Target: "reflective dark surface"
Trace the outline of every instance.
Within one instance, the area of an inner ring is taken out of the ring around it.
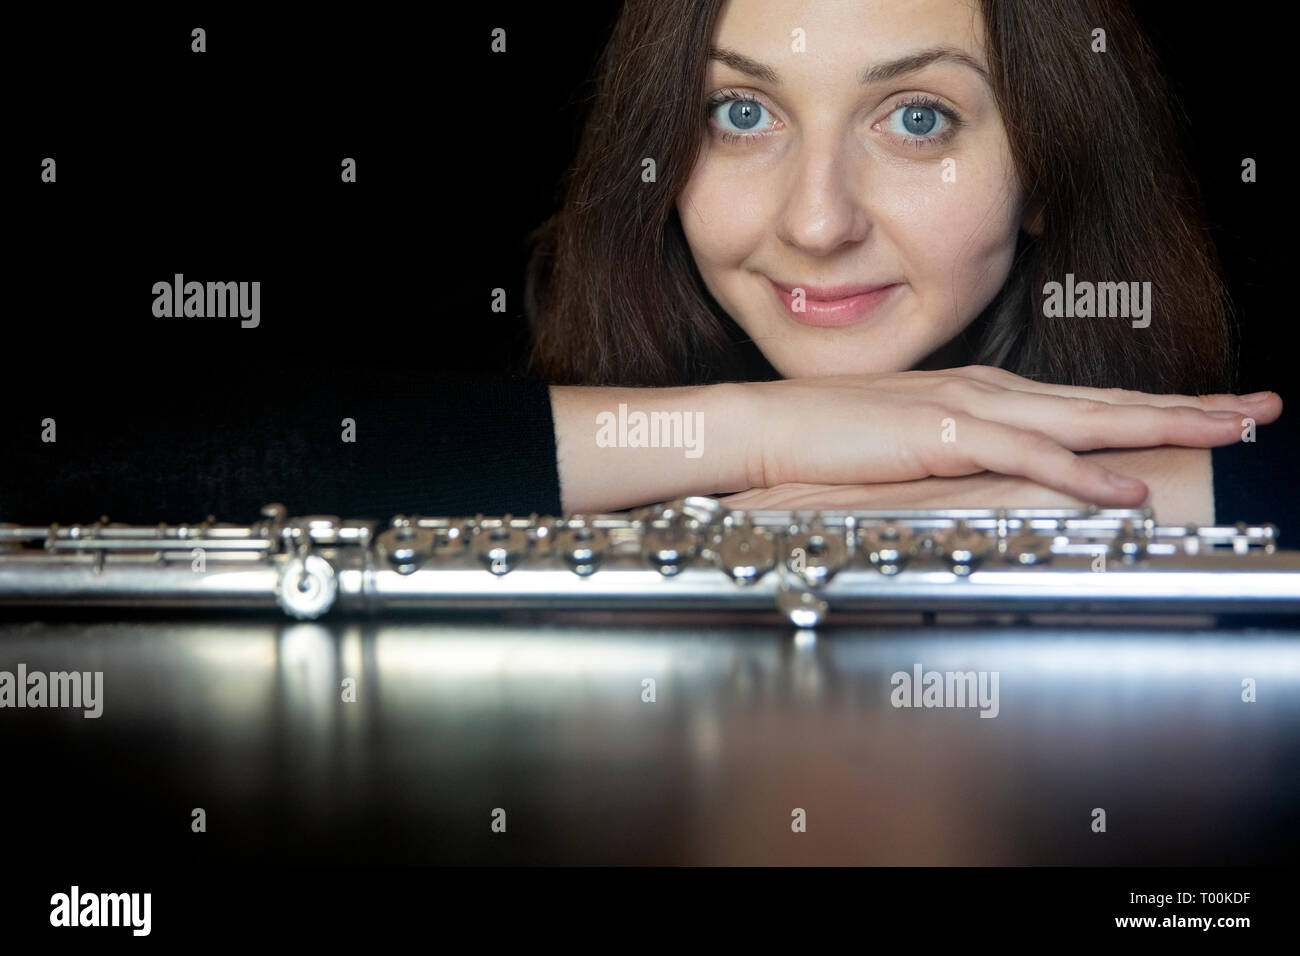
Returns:
[[[1288,627],[1216,628],[1202,621],[1179,627],[860,623],[800,633],[775,624],[603,617],[432,620],[415,618],[298,624],[246,617],[26,620],[10,614],[0,621],[0,669],[104,671],[103,716],[86,720],[78,710],[0,709],[6,776],[1,800],[10,852],[59,851],[70,861],[122,854],[139,861],[195,861],[680,864],[1224,864],[1289,862],[1295,855],[1300,777],[1300,642]],[[998,714],[981,719],[978,707],[895,708],[891,674],[926,670],[998,672]],[[206,810],[207,833],[191,833],[191,811]],[[790,830],[795,808],[806,811],[806,833]],[[1106,812],[1106,833],[1092,832],[1094,807]],[[495,809],[505,810],[506,833],[491,831]],[[1257,702],[1241,700],[1247,677],[1255,681]],[[342,701],[347,678],[355,679],[356,702]]]

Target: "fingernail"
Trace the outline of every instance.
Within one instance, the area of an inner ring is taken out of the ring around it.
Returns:
[[[1207,413],[1210,417],[1223,420],[1234,420],[1240,417],[1239,413],[1227,411],[1211,411]]]
[[[1269,391],[1262,391],[1239,396],[1239,400],[1247,402],[1260,402],[1266,400],[1272,393]]]
[[[1108,479],[1116,487],[1127,490],[1139,488],[1141,483],[1137,480],[1120,475],[1112,472],[1108,474]]]

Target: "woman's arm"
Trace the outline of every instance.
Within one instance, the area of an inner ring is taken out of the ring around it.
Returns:
[[[1150,497],[1141,473],[1127,479],[1117,470],[1149,459],[1075,454],[1079,451],[1167,446],[1204,449],[1238,441],[1243,416],[1265,425],[1279,416],[1282,402],[1273,392],[1253,401],[1229,395],[1195,397],[1045,385],[996,369],[978,366],[937,372],[908,372],[874,376],[845,376],[662,389],[551,387],[562,503],[566,512],[615,510],[689,494],[723,493],[796,484],[832,485],[895,484],[931,478],[955,479],[987,472],[1024,479],[1025,485],[1053,490],[1072,500],[1135,508]],[[1159,456],[1153,472],[1162,477],[1167,457]],[[643,415],[650,425],[637,433],[637,415]]]
[[[759,509],[851,508],[866,509],[1060,508],[1085,508],[1088,502],[1022,478],[986,473],[955,478],[929,478],[906,482],[851,486],[843,485],[788,484],[768,489],[755,489],[721,499],[730,508]],[[1152,508],[1160,522],[1172,524],[1212,524],[1216,519],[1210,450],[1163,447],[1150,449],[1101,451],[1088,454],[1108,467],[1140,478],[1151,491],[1144,504]]]
[[[663,388],[580,387],[556,386],[550,387],[562,505],[566,513],[598,513],[667,500],[683,495],[738,491],[752,486],[746,475],[746,447],[742,428],[744,397],[738,385],[719,385]],[[642,432],[637,434],[637,413],[647,416]],[[640,444],[649,441],[652,421],[657,447]],[[650,419],[650,412],[679,417]],[[663,441],[666,420],[669,440]]]

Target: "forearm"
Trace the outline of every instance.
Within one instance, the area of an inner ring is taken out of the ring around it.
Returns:
[[[1161,448],[1108,450],[1085,453],[1114,471],[1141,479],[1151,492],[1143,506],[1152,508],[1160,522],[1174,524],[1212,524],[1215,518],[1210,450],[1166,446]],[[963,479],[938,479],[955,483],[951,489],[930,488],[929,499],[941,501],[949,494],[954,503],[951,507],[1086,507],[1091,503],[1052,489],[1045,488],[1029,480],[986,473]]]
[[[1086,453],[1114,471],[1141,479],[1151,492],[1143,506],[1152,508],[1159,521],[1170,524],[1212,525],[1215,519],[1212,462],[1210,449],[1165,446],[1157,448],[1107,450]],[[1087,507],[1088,503],[1020,479],[1021,487],[1000,486],[995,495],[999,503],[1014,501],[1018,495],[1040,503],[1035,507]],[[1001,476],[985,476],[995,480]]]
[[[914,481],[850,486],[792,484],[766,489],[755,489],[722,500],[732,508],[905,508],[926,509],[1003,507],[1042,508],[1086,507],[1088,502],[1021,478],[987,472],[956,478],[933,477]],[[1215,518],[1210,451],[1169,446],[1150,449],[1107,450],[1089,453],[1114,470],[1142,479],[1151,491],[1146,505],[1152,508],[1160,522],[1210,524]]]
[[[746,489],[747,434],[736,385],[720,385],[664,388],[583,387],[553,386],[550,390],[555,431],[562,506],[566,513],[611,511],[690,494],[710,494]]]

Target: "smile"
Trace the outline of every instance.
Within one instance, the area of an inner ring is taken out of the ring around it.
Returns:
[[[768,281],[788,315],[801,324],[818,327],[837,327],[856,324],[865,320],[886,303],[902,287],[902,283],[825,287],[779,283],[769,279]]]

